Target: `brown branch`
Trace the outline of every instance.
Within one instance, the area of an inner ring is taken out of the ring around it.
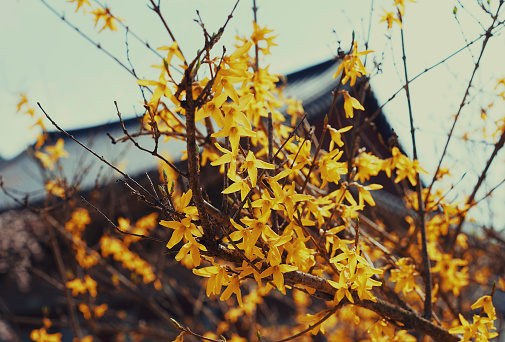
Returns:
[[[425,287],[424,312],[424,316],[427,320],[431,320],[432,316],[432,281],[430,261],[427,246],[426,227],[424,203],[422,193],[422,184],[419,173],[416,170],[416,189],[418,201],[418,207],[419,227],[421,235],[421,255],[423,267],[422,274]],[[403,28],[400,30],[401,36],[402,55],[405,80],[405,91],[407,100],[410,126],[411,138],[413,146],[413,156],[414,160],[418,160],[417,152],[414,123],[413,119],[412,106],[410,97],[409,82],[406,59],[404,33]],[[398,14],[401,22],[402,19],[400,11],[398,9]]]
[[[46,221],[46,227],[48,231],[52,249],[59,273],[63,284],[65,284],[64,291],[71,322],[71,325],[76,337],[80,339],[83,335],[78,321],[75,305],[70,289],[66,285],[68,279],[65,266],[63,262],[63,258],[52,225],[47,224],[49,214],[44,213],[42,217],[43,220]]]
[[[504,146],[505,142],[505,130],[503,130],[502,134],[499,141],[495,145],[495,147],[489,159],[486,164],[486,165],[479,178],[471,194],[466,203],[466,204],[471,206],[473,204],[477,191],[479,190],[485,179],[489,168],[497,155],[498,151]],[[465,214],[469,211],[464,211],[462,215],[459,223],[455,230],[452,238],[450,247],[451,253],[454,249],[457,237],[461,231],[467,215]]]
[[[360,300],[353,292],[354,305],[368,309],[387,319],[401,324],[403,329],[419,331],[430,336],[436,341],[455,342],[459,341],[458,337],[449,333],[446,329],[435,324],[424,318],[416,312],[401,308],[381,299],[376,298],[376,302],[368,300]],[[292,284],[297,284],[307,286],[316,289],[315,297],[328,301],[334,300],[336,289],[329,284],[327,280],[318,276],[298,271],[284,273],[284,279]],[[223,246],[219,248],[220,254],[215,256],[224,260],[232,262],[236,262],[240,260],[237,256],[236,251],[230,250]],[[341,302],[344,305],[352,304],[344,298]]]
[[[326,117],[324,121],[324,126],[319,139],[318,138],[319,143],[317,148],[307,175],[300,192],[303,193],[307,185],[309,178],[310,180],[310,175],[315,168],[317,159],[327,132],[328,124],[331,120],[334,112],[336,112],[336,101],[339,94],[339,90],[342,83],[342,76],[345,70],[343,69],[339,78],[339,80],[336,88],[333,92],[333,98],[331,106],[329,112]]]
[[[181,101],[181,106],[185,109],[186,119],[187,144],[189,184],[193,194],[193,200],[198,211],[200,221],[203,231],[203,237],[204,243],[210,253],[217,253],[218,247],[215,228],[211,226],[202,192],[200,185],[200,171],[199,148],[196,142],[196,133],[195,114],[198,106],[205,101],[210,90],[210,86],[208,83],[196,101],[193,98],[193,79],[197,76],[193,74],[194,68],[201,55],[205,51],[210,51],[217,42],[224,31],[238,4],[238,0],[232,10],[224,24],[216,35],[207,40],[204,47],[197,55],[185,70],[184,76],[177,89],[174,97],[178,98],[182,91],[186,90],[186,100]],[[217,71],[212,81],[208,82],[212,85],[217,76]],[[154,5],[153,0],[150,2]]]
[[[171,38],[173,42],[177,42],[177,41],[174,36],[164,18],[161,12],[160,6],[160,2],[159,1],[157,6],[153,0],[149,0],[152,6],[151,10],[152,10],[157,14]],[[183,61],[185,66],[187,66],[186,58],[184,57],[183,53],[179,47],[178,48],[179,52],[180,52],[184,59]]]
[[[255,44],[255,60],[254,69],[256,73],[259,69],[259,47],[257,41]],[[256,0],[253,0],[253,11],[254,21],[256,24],[258,23],[257,18],[257,14],[258,8],[256,2]]]
[[[196,129],[195,120],[196,105],[193,99],[192,80],[192,70],[195,63],[195,59],[186,70],[183,82],[179,85],[179,89],[185,88],[186,92],[186,101],[181,102],[181,106],[185,108],[186,116],[187,145],[189,184],[193,194],[193,199],[197,208],[203,232],[203,236],[204,244],[209,251],[213,252],[217,251],[217,242],[215,238],[216,234],[215,229],[211,226],[202,195],[202,190],[200,184],[200,169],[199,152],[197,148],[195,133]]]
[[[61,291],[65,291],[65,284],[55,279],[39,269],[35,267],[30,267],[29,270],[31,272],[47,282],[53,286],[57,289]]]
[[[445,329],[437,325],[422,317],[417,313],[400,308],[378,298],[376,302],[365,300],[363,301],[355,300],[355,305],[368,309],[385,318],[402,324],[402,329],[420,331],[432,337],[435,341],[454,342],[460,341],[459,337],[451,334]]]
[[[114,101],[114,104],[116,108],[118,117],[119,117],[122,128],[124,133],[128,138],[134,145],[136,147],[140,150],[148,153],[160,159],[168,165],[175,171],[180,175],[185,178],[187,178],[188,174],[183,172],[176,167],[173,163],[169,161],[165,158],[157,153],[156,148],[152,151],[145,148],[139,145],[138,142],[133,139],[130,135],[124,124],[123,120],[116,101]]]

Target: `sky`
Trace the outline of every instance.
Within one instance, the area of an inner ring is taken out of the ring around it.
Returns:
[[[35,120],[15,112],[20,93],[25,93],[33,107],[39,101],[46,110],[65,130],[117,121],[113,100],[117,101],[124,118],[142,114],[141,95],[134,79],[117,63],[77,33],[44,5],[40,0],[12,0],[3,5],[5,10],[0,12],[0,92],[0,157],[13,158],[33,142],[38,131],[29,128]],[[369,48],[374,51],[367,60],[367,67],[371,72],[372,89],[381,104],[404,85],[404,79],[399,28],[387,29],[387,25],[379,22],[384,9],[392,10],[392,0],[257,0],[259,25],[273,29],[278,47],[271,48],[272,54],[261,61],[272,73],[286,74],[326,60],[335,56],[339,42],[344,50],[348,49],[354,32],[361,51],[365,41],[369,41]],[[409,79],[450,55],[483,33],[491,21],[473,1],[440,0],[420,0],[415,3],[407,2],[404,20],[405,45]],[[413,82],[410,89],[420,162],[427,171],[434,172],[454,115],[458,109],[482,45],[483,39]],[[470,143],[459,139],[464,133],[482,126],[481,108],[495,102],[488,115],[503,115],[503,105],[494,98],[496,79],[505,76],[503,61],[505,46],[502,32],[498,31],[491,39],[482,58],[468,102],[463,111],[445,165],[454,168],[453,174],[470,186],[474,183],[493,146],[489,143]],[[234,3],[230,0],[163,0],[162,13],[186,56],[192,56],[203,44],[201,29],[195,21],[197,8],[208,32],[216,32],[226,19]],[[97,33],[91,14],[75,13],[75,4],[60,0],[46,0],[58,12],[128,66],[125,40],[128,44],[130,60],[138,75],[147,79],[156,79],[159,72],[149,66],[160,63],[159,58],[119,26],[119,31]],[[131,31],[155,48],[172,43],[158,18],[147,6],[147,1],[131,1],[109,0],[106,4],[116,16],[123,18]],[[405,92],[401,92],[383,109],[407,152],[412,156],[410,129]],[[249,35],[252,30],[252,0],[241,0],[220,42],[231,52],[236,35]],[[489,186],[498,183],[504,173],[502,155]],[[496,7],[497,0],[491,0],[491,10]],[[453,11],[455,5],[458,9],[456,21]],[[89,0],[95,8],[96,2]]]

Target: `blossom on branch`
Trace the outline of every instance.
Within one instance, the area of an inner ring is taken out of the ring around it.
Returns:
[[[109,28],[112,31],[117,31],[117,27],[115,21],[115,20],[122,21],[124,20],[122,18],[116,17],[112,15],[109,8],[99,8],[91,12],[95,16],[94,21],[95,19],[95,28],[97,25],[99,20],[102,19],[104,20],[104,25],[100,30],[99,32],[102,32],[105,28]]]

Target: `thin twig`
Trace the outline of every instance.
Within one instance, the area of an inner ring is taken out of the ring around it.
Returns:
[[[72,28],[84,38],[100,50],[104,52],[107,56],[111,58],[116,62],[124,69],[133,76],[138,79],[133,71],[121,62],[118,58],[113,55],[107,50],[102,47],[101,44],[94,41],[80,30],[80,29],[71,23],[66,19],[64,15],[59,14],[55,9],[44,0],[40,0],[47,8],[57,16],[64,22]]]
[[[431,70],[441,65],[465,50],[470,46],[481,40],[484,36],[485,38],[488,32],[482,34],[464,46],[457,50],[438,62],[420,72],[414,77],[410,79],[410,83],[413,83],[417,79],[426,74]],[[359,128],[359,130],[363,130],[381,113],[382,109],[396,97],[404,88],[402,86],[387,99],[373,114],[369,116]],[[503,25],[505,22],[500,22],[493,28],[497,31],[503,29]],[[497,32],[491,32],[492,35]]]
[[[136,296],[139,301],[146,305],[162,319],[166,322],[171,322],[170,317],[166,312],[162,310],[154,300],[145,300],[145,296],[140,292],[138,284],[135,284],[116,269],[106,260],[99,254],[95,251],[87,246],[83,241],[75,240],[72,234],[65,229],[59,221],[48,215],[47,217],[48,221],[61,235],[74,244],[79,246],[81,248],[85,249],[88,255],[92,255],[105,270],[116,277],[121,284],[122,284]]]
[[[319,139],[318,140],[319,142],[308,173],[301,189],[301,193],[303,193],[306,187],[311,174],[314,169],[316,165],[317,159],[326,135],[328,123],[330,123],[334,112],[336,112],[336,101],[339,94],[339,90],[342,83],[342,78],[344,71],[344,67],[338,80],[337,88],[333,92],[333,98],[331,106],[328,114],[325,120],[324,126]],[[353,42],[351,45],[351,49],[349,53],[352,51]]]
[[[137,141],[135,141],[126,128],[120,112],[116,101],[114,101],[114,104],[116,108],[118,117],[119,117],[123,132],[134,145],[140,150],[148,153],[160,159],[168,165],[175,171],[180,175],[185,178],[187,178],[188,174],[184,172],[183,172],[179,169],[171,162],[159,154],[157,153],[156,148],[152,151],[145,148],[139,145]]]
[[[303,117],[293,130],[288,137],[279,148],[270,161],[268,162],[271,163],[275,160],[277,156],[283,149],[286,143],[291,140],[295,134],[296,131],[300,125],[304,122],[307,117],[307,113],[305,113]],[[239,206],[233,217],[234,220],[236,220],[240,212],[252,194],[254,189],[251,189],[246,196]],[[257,184],[261,184],[260,183],[267,170],[263,168],[261,172],[258,176]]]
[[[63,262],[63,258],[61,252],[53,227],[46,223],[46,227],[48,231],[52,249],[59,273],[63,284],[67,284],[68,279],[65,266]],[[71,325],[77,338],[81,339],[83,335],[78,320],[74,301],[69,288],[65,285],[64,291],[68,309],[71,321]],[[45,221],[47,221],[46,217],[50,214],[45,213],[42,217]]]
[[[473,70],[469,81],[464,95],[459,107],[458,111],[455,116],[444,147],[442,154],[439,160],[437,168],[434,174],[426,195],[427,196],[429,195],[436,180],[444,158],[447,152],[447,149],[453,135],[454,129],[459,118],[462,110],[466,103],[466,99],[469,94],[470,89],[472,85],[474,77],[480,65],[480,62],[485,50],[489,40],[493,34],[493,30],[497,27],[495,25],[501,7],[503,4],[503,0],[501,0],[499,4],[495,15],[491,24],[487,30],[484,34],[485,38],[483,42],[479,56]],[[501,24],[500,22],[497,26]]]
[[[296,334],[286,338],[276,341],[279,342],[283,342],[292,340],[303,335],[308,332],[309,332],[326,321],[328,319],[342,306],[340,302],[339,304],[334,307],[333,309],[329,310],[327,314],[314,324],[310,325],[304,330]]]
[[[163,16],[161,12],[160,6],[160,2],[159,1],[157,6],[153,0],[149,0],[152,6],[151,10],[152,10],[157,14],[171,38],[174,43],[178,42],[177,41],[175,37],[171,31]],[[179,51],[183,57],[183,61],[185,66],[187,66],[186,57],[185,59],[183,53],[179,47],[178,48]]]
[[[372,22],[372,17],[374,9],[374,0],[372,0],[370,4],[369,27],[368,25],[368,27],[367,38],[365,44],[365,50],[368,50],[370,39],[371,30]],[[365,54],[364,65],[366,68],[368,54],[366,56]]]
[[[185,334],[194,336],[200,338],[201,340],[215,342],[224,342],[227,340],[220,339],[218,340],[214,339],[195,333],[188,328],[187,327],[185,328],[179,325],[179,326],[176,327],[181,331],[182,331],[182,334]]]
[[[134,38],[152,52],[159,58],[163,58],[163,57],[157,50],[152,48],[149,43],[141,38],[128,26],[122,21],[121,20],[117,20],[117,22],[120,26],[124,28],[127,33],[129,32]],[[95,0],[93,1],[101,7],[108,10],[111,15],[114,16],[111,10],[103,4],[98,1],[99,0]],[[179,74],[183,74],[183,71],[178,68],[176,68],[176,70]],[[133,71],[133,66],[132,69]]]
[[[131,181],[155,201],[157,199],[140,184],[129,176],[129,175],[125,173],[111,163],[106,160],[103,156],[100,156],[95,152],[82,143],[69,133],[61,128],[46,112],[43,108],[38,101],[37,104],[44,114],[55,128],[64,134],[86,150],[107,165],[114,170],[120,174],[127,180]]]
[[[498,151],[504,146],[505,142],[505,130],[504,130],[500,139],[496,144],[494,149],[490,157],[487,162],[485,167],[480,176],[470,196],[466,202],[466,204],[472,206],[477,192],[480,188],[484,181],[487,175],[489,168],[497,155]],[[457,237],[461,231],[467,215],[468,210],[463,213],[452,237],[450,247],[451,253],[454,249],[454,247],[457,240]]]
[[[425,289],[424,312],[424,317],[430,321],[432,317],[432,290],[431,269],[427,246],[426,227],[424,203],[422,193],[422,184],[419,173],[416,170],[416,189],[418,201],[419,227],[421,235],[421,255],[423,266],[423,270],[422,270]],[[418,160],[415,135],[415,131],[410,94],[405,49],[405,43],[403,27],[400,31],[401,35],[402,53],[405,81],[405,91],[407,100],[410,126],[411,137],[413,146],[413,156],[414,160]],[[398,14],[401,21],[402,19],[400,11],[398,9]]]
[[[128,35],[130,32],[128,27],[126,27],[125,39],[126,55],[127,60],[131,68],[133,74],[137,79],[138,77],[133,66],[132,62],[130,58],[130,50],[128,40]],[[144,90],[144,87],[139,84],[137,84],[138,86],[145,103],[147,102]]]
[[[122,230],[106,215],[99,209],[88,201],[83,197],[81,197],[81,200],[90,206],[101,215],[113,226],[114,226],[115,230],[122,234],[127,235],[129,235],[139,237],[143,239],[146,239],[162,243],[166,245],[168,241],[148,236],[141,234],[132,233],[127,231]]]
[[[200,183],[200,165],[198,148],[196,143],[195,130],[196,130],[195,119],[196,106],[193,99],[192,80],[192,70],[195,61],[194,60],[186,70],[183,82],[179,87],[180,90],[183,86],[186,90],[186,101],[180,104],[185,108],[186,115],[187,146],[189,185],[193,194],[193,199],[197,208],[203,231],[203,237],[206,248],[211,252],[217,252],[217,242],[215,239],[216,234],[215,229],[211,225],[204,205]]]

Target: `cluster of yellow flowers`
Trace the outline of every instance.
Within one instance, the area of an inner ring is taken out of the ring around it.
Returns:
[[[92,318],[93,316],[96,320],[97,319],[103,316],[107,310],[108,309],[108,305],[106,304],[102,304],[93,308],[93,313],[91,310],[89,306],[83,303],[80,303],[78,309],[79,307],[79,311],[81,311],[85,319],[88,320]]]
[[[254,44],[266,43],[259,51],[265,55],[274,44],[271,37],[267,37],[270,30],[254,25],[254,33],[250,39],[242,38],[235,52],[220,59],[205,59],[213,75],[210,99],[196,110],[195,121],[204,121],[211,138],[226,138],[226,140],[212,140],[213,145],[205,144],[202,159],[210,159],[213,166],[217,166],[233,182],[222,193],[227,196],[238,192],[250,214],[241,217],[239,222],[230,219],[230,231],[223,239],[230,249],[238,249],[246,258],[241,266],[234,269],[229,265],[210,258],[211,266],[192,270],[196,274],[208,278],[207,295],[220,295],[220,300],[226,300],[235,292],[239,304],[243,306],[240,283],[251,276],[257,281],[259,288],[263,288],[262,280],[267,280],[267,286],[274,286],[284,294],[286,286],[284,274],[295,270],[324,275],[335,289],[335,304],[345,298],[354,303],[353,292],[361,300],[375,300],[370,290],[381,283],[376,277],[383,272],[374,268],[360,255],[359,246],[349,248],[346,241],[340,239],[336,233],[346,228],[364,207],[365,202],[375,205],[369,190],[381,189],[380,185],[341,182],[341,178],[348,172],[347,162],[338,162],[343,153],[339,148],[343,146],[342,135],[353,127],[337,129],[329,127],[332,140],[329,152],[323,152],[317,161],[311,151],[311,142],[294,137],[288,140],[292,128],[282,124],[285,120],[278,110],[283,104],[281,90],[275,85],[279,78],[268,73],[268,69],[257,68],[248,53]],[[184,124],[185,107],[181,106],[182,96],[187,93],[187,89],[180,90],[168,67],[174,56],[185,62],[175,42],[171,47],[162,47],[169,52],[163,63],[158,81],[138,80],[139,85],[155,87],[145,118],[146,128],[156,125],[156,129],[168,139],[185,139]],[[182,242],[175,259],[180,261],[189,254],[194,266],[199,266],[207,249],[199,240],[203,235],[203,229],[198,224],[198,210],[190,204],[193,194],[191,190],[182,195],[171,220],[161,220],[159,224],[173,230],[167,248],[173,248]],[[382,170],[390,175],[392,170],[397,169],[397,182],[407,177],[415,185],[415,173],[423,169],[395,149],[390,160],[377,160],[377,170],[370,169],[370,154],[361,154],[355,161],[358,171],[354,177],[362,182]],[[315,226],[321,228],[336,211],[345,221],[345,225],[326,230],[325,235],[327,250],[333,255],[328,266],[317,265],[318,252],[307,244],[311,237],[304,227]],[[337,74],[343,74],[342,83],[350,79],[352,86],[358,77],[367,73],[359,58],[371,51],[358,52],[355,44],[352,53],[345,57]],[[284,139],[284,151],[268,162],[258,159],[268,155],[268,132],[261,119],[271,114],[275,136]],[[323,189],[329,182],[337,185],[337,189],[326,196],[315,197],[300,190],[299,185],[306,177]],[[351,118],[353,109],[363,109],[360,103],[346,92],[342,92],[346,115]],[[206,77],[193,83],[192,96],[196,101],[212,80]],[[289,100],[288,112],[296,121],[303,109],[297,101]],[[244,151],[240,144],[241,138],[248,138],[255,150]],[[353,186],[358,188],[359,197],[357,202],[349,190]],[[273,222],[280,219],[285,221],[282,231]],[[204,139],[203,135],[197,130],[197,138]],[[165,103],[165,99],[172,103],[172,109]],[[284,166],[276,169],[277,161]]]
[[[47,333],[47,329],[48,329],[52,326],[52,322],[49,319],[45,318],[43,320],[43,327],[39,329],[35,329],[31,331],[30,337],[33,341],[40,342],[61,342],[62,334],[60,333],[51,334]]]
[[[26,95],[27,94],[20,94],[20,99],[17,105],[17,112],[21,112],[25,108],[24,114],[26,114],[33,118],[36,118],[36,123],[30,128],[40,127],[41,131],[37,136],[37,140],[35,147],[34,156],[42,163],[42,167],[47,170],[54,170],[55,166],[60,158],[66,158],[70,155],[68,153],[64,148],[64,141],[61,137],[54,145],[46,145],[44,148],[45,152],[42,152],[41,149],[47,141],[49,136],[47,134],[42,115],[37,115],[34,108],[30,104]],[[65,198],[66,189],[67,187],[64,180],[55,176],[54,179],[49,179],[46,183],[45,188],[47,193],[61,198]]]
[[[481,307],[481,313],[473,316],[473,323],[469,323],[460,313],[459,318],[461,322],[461,325],[450,329],[450,333],[457,334],[463,334],[462,342],[469,342],[473,337],[477,341],[482,342],[486,342],[490,339],[498,336],[497,332],[492,331],[497,329],[494,326],[494,322],[497,318],[495,309],[492,303],[492,296],[481,296],[471,307],[472,311]],[[487,317],[483,317],[482,313],[486,313]]]
[[[84,281],[78,278],[76,278],[66,283],[66,287],[72,290],[72,294],[73,296],[77,296],[79,294],[85,294],[87,291],[93,297],[97,297],[97,282],[88,275],[84,275]]]
[[[85,229],[87,225],[91,222],[88,211],[83,208],[77,208],[72,214],[72,218],[65,225],[66,230],[73,234],[72,235],[73,247],[76,253],[75,256],[76,259],[82,267],[86,269],[91,267],[95,265],[99,260],[99,256],[96,251],[92,251],[88,253],[86,248],[87,244],[81,240],[82,233]]]
[[[113,254],[114,259],[122,262],[124,267],[133,271],[137,274],[143,277],[144,283],[148,283],[153,282],[156,278],[152,271],[151,266],[137,255],[128,249],[128,245],[133,241],[137,241],[140,237],[132,236],[127,236],[124,241],[104,236],[101,240],[101,251],[103,258]],[[72,234],[72,238],[73,246],[76,252],[76,259],[82,267],[86,269],[96,265],[101,256],[93,250],[89,255],[86,249],[86,243],[81,240],[82,234],[86,227],[91,221],[88,211],[82,208],[77,208],[72,214],[71,218],[65,225],[65,229]],[[75,296],[88,293],[93,298],[98,295],[97,282],[92,277],[86,274],[83,279],[77,278],[66,282],[65,286],[72,291],[72,295]],[[133,228],[130,226],[129,221],[123,218],[119,218],[119,228],[132,233],[145,235],[157,225],[157,214],[153,213],[138,220]],[[108,308],[107,304],[96,305],[94,302],[90,305],[81,302],[78,307],[85,319],[100,318],[104,315]],[[61,341],[61,334],[48,334],[47,330],[51,325],[48,319],[43,328],[32,331],[31,336],[32,340],[40,342],[52,341],[57,342]],[[81,342],[90,342],[94,339],[90,335],[78,340]],[[160,288],[161,284],[157,281],[156,288]]]
[[[421,168],[417,160],[411,160],[403,154],[400,151],[397,147],[392,147],[392,157],[385,160],[382,160],[373,155],[369,152],[361,152],[354,161],[354,166],[357,167],[357,171],[355,175],[355,180],[362,182],[369,180],[371,176],[376,176],[380,171],[384,171],[390,178],[392,170],[396,170],[396,175],[395,182],[398,183],[407,177],[412,185],[417,185],[416,174],[421,173],[428,174],[425,170]]]
[[[392,12],[385,9],[384,10],[383,9],[384,13],[380,22],[386,22],[388,25],[388,30],[392,28],[394,23],[398,24],[403,30],[402,21],[402,19],[405,14],[405,1],[412,2],[416,2],[413,0],[395,0],[392,6],[397,8],[395,8],[397,12],[397,13]]]
[[[20,113],[24,108],[24,114],[28,115],[32,118],[36,119],[35,123],[31,127],[32,129],[38,127],[42,130],[42,133],[37,135],[37,142],[34,148],[38,149],[42,146],[47,138],[46,128],[42,116],[36,114],[35,109],[31,106],[26,94],[19,94],[20,98],[17,104],[17,112]]]
[[[456,296],[460,294],[461,289],[469,284],[468,261],[456,258],[451,254],[441,252],[444,241],[447,237],[449,230],[449,226],[458,224],[460,219],[460,214],[465,212],[469,209],[469,205],[460,205],[457,203],[449,203],[445,200],[442,189],[434,190],[428,196],[428,189],[423,189],[423,198],[426,198],[425,203],[425,209],[427,213],[426,226],[427,245],[430,259],[436,262],[435,266],[430,271],[440,277],[440,288],[444,291],[452,291]],[[411,192],[406,198],[407,205],[413,209],[418,210],[418,201],[417,194]],[[410,225],[409,234],[417,234],[417,238],[420,239],[420,233],[416,231],[413,217],[407,216],[406,219]],[[456,240],[456,243],[464,247],[466,246],[466,235],[460,234]],[[411,246],[409,252],[415,259],[419,261],[419,253],[415,246]],[[442,212],[437,210],[442,207]]]
[[[111,254],[114,260],[122,262],[123,267],[135,272],[138,275],[143,277],[143,282],[147,284],[153,282],[156,278],[149,263],[141,258],[139,255],[129,250],[127,246],[125,246],[122,240],[106,236],[105,236],[100,239],[101,252],[103,257],[109,257]]]
[[[54,146],[46,146],[45,149],[46,153],[38,151],[35,152],[35,156],[40,159],[43,164],[44,168],[48,168],[52,171],[56,162],[61,158],[66,158],[69,156],[67,151],[65,151],[64,146],[64,140],[60,137]]]
[[[31,339],[36,342],[62,342],[62,333],[57,333],[51,334],[46,331],[52,326],[52,322],[47,318],[43,318],[43,327],[39,329],[35,329],[31,331],[30,336]],[[88,335],[81,338],[73,338],[73,342],[93,342],[93,336]]]
[[[385,282],[384,270],[374,267],[374,262],[384,255],[384,250],[374,253],[360,241],[358,214],[368,205],[375,206],[371,191],[383,188],[378,184],[365,184],[381,172],[399,182],[417,185],[417,174],[426,173],[416,160],[411,160],[396,147],[391,148],[392,157],[383,160],[364,150],[343,162],[344,134],[354,128],[350,126],[337,129],[325,123],[324,131],[332,136],[327,152],[308,138],[299,138],[293,131],[304,112],[300,101],[284,97],[278,76],[270,74],[268,67],[260,69],[258,57],[270,54],[270,48],[276,45],[271,30],[254,23],[251,37],[239,37],[235,52],[211,59],[209,46],[189,67],[177,42],[157,49],[167,53],[161,64],[158,80],[137,80],[140,86],[154,88],[143,120],[144,126],[157,138],[186,140],[193,133],[197,139],[198,169],[209,161],[211,166],[218,166],[228,184],[222,194],[235,212],[235,217],[220,223],[219,247],[240,256],[243,262],[239,265],[209,255],[202,209],[192,205],[194,188],[182,193],[178,191],[162,192],[170,205],[159,225],[172,230],[166,248],[178,250],[175,259],[191,266],[194,274],[207,279],[206,294],[225,301],[235,294],[239,307],[229,310],[225,318],[234,323],[241,314],[251,315],[271,290],[276,289],[285,295],[287,289],[304,290],[297,300],[307,301],[306,297],[317,289],[286,280],[287,273],[318,276],[333,288],[331,305],[336,309],[344,302],[378,301],[371,291]],[[468,210],[469,206],[460,207],[446,202],[440,189],[429,193],[425,189],[426,224],[429,258],[435,264],[430,271],[440,280],[435,286],[431,301],[436,302],[436,291],[452,292],[456,296],[469,284],[468,261],[442,252],[441,240],[447,236],[450,226],[459,223],[461,213]],[[132,226],[127,218],[119,218],[118,226],[121,231],[135,234],[126,236],[123,241],[109,236],[102,237],[100,244],[102,257],[111,256],[148,283],[157,280],[150,264],[128,248],[131,244],[157,226],[158,214],[150,214]],[[461,326],[455,319],[449,332],[463,335],[462,341],[485,341],[498,335],[493,322],[497,319],[491,296],[483,296],[470,308],[482,310],[470,323],[460,314]],[[394,291],[408,297],[412,293],[423,294],[415,279],[420,276],[414,264],[421,264],[418,245],[410,244],[406,249],[411,258],[392,258],[389,282],[396,283]],[[65,227],[72,235],[77,259],[83,268],[90,268],[98,262],[98,254],[88,253],[81,239],[82,232],[90,221],[87,210],[77,209]],[[360,58],[374,51],[358,51],[358,44],[354,41],[351,51],[343,57],[334,77],[339,83],[354,86],[358,78],[369,74]],[[373,317],[375,323],[367,330],[371,341],[416,341],[407,331],[397,329],[385,319]],[[34,152],[45,168],[53,170],[59,158],[69,157],[60,138],[55,145]],[[332,320],[320,324],[335,312],[330,309],[312,315],[301,310],[297,315],[299,323],[308,324],[312,334],[322,333]],[[86,274],[83,280],[77,278],[65,283],[74,296],[89,293],[93,298],[97,296],[97,282]],[[395,0],[396,13],[386,11],[382,19],[390,30],[395,22],[402,27],[406,0]],[[354,110],[364,110],[362,104],[343,89],[333,95],[343,97],[345,118],[354,119]],[[117,30],[114,16],[108,8],[99,8],[91,12],[95,17],[95,26],[103,19],[103,29]],[[107,304],[91,307],[83,303],[78,306],[85,319],[100,318],[107,309]],[[45,185],[48,193],[64,198],[66,185],[56,178]],[[48,335],[45,328],[32,331],[34,341],[60,341],[61,335]],[[358,325],[361,319],[352,309],[339,314]],[[178,80],[171,71],[174,57],[185,72]],[[407,217],[412,239],[421,238],[412,217]],[[23,94],[17,111],[27,106],[26,113],[33,116],[34,111]],[[418,197],[411,193],[405,200],[411,208],[418,209]],[[243,299],[241,285],[249,278],[253,288]],[[89,0],[68,0],[77,4],[76,12],[90,5]],[[351,230],[356,240],[343,240],[341,232]],[[291,120],[288,126],[280,110],[285,104]],[[187,118],[191,114],[198,126],[190,132]],[[456,243],[463,247],[466,242],[464,235],[456,237]],[[504,130],[503,119],[492,137]],[[45,141],[45,134],[37,144],[39,150]],[[190,158],[192,151],[185,151],[184,159]],[[256,57],[251,57],[250,50],[256,48]],[[220,324],[220,331],[228,328],[227,324]],[[175,340],[182,341],[185,330]],[[243,340],[235,334],[231,341]],[[43,122],[36,122],[44,131]]]
[[[112,15],[109,8],[103,8],[99,7],[90,12],[90,13],[94,15],[95,27],[101,19],[104,21],[104,25],[100,30],[100,32],[107,28],[108,28],[112,31],[116,31],[117,27],[115,21],[115,20],[122,21],[124,20],[116,16]],[[86,6],[91,6],[89,0],[68,0],[69,3],[75,2],[77,4],[76,13],[80,8],[86,14]]]

